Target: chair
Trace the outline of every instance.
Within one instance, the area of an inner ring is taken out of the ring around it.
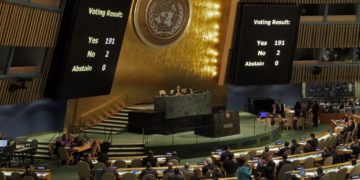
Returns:
[[[50,143],[49,142],[48,147],[50,158],[50,160],[56,160],[57,158],[56,154],[55,153],[55,148],[53,147],[55,147],[54,143]]]
[[[0,171],[0,180],[6,180],[6,177],[4,173]]]
[[[299,118],[298,119],[296,123],[297,128],[299,131],[301,126],[304,131],[305,126],[305,119],[302,117],[301,117]]]
[[[328,157],[324,160],[323,165],[324,166],[328,166],[333,164],[333,162],[334,158],[330,156],[331,157]]]
[[[130,173],[125,173],[127,174],[123,174],[121,178],[123,180],[136,180],[136,174]]]
[[[360,165],[359,165],[355,167],[354,167],[351,171],[349,175],[349,177],[353,176],[357,176],[360,175]]]
[[[131,166],[132,168],[137,167],[142,167],[142,160],[140,159],[133,159],[131,162]]]
[[[347,172],[347,168],[344,168],[340,170],[336,173],[336,180],[345,180],[346,178]]]
[[[35,178],[31,176],[26,176],[22,177],[22,180],[35,180]]]
[[[6,146],[6,148],[5,146],[1,155],[0,154],[1,165],[5,163],[6,165],[7,168],[11,163],[12,158],[13,160],[13,152],[14,150],[12,146]]]
[[[169,164],[167,163],[172,163],[174,167],[175,166],[179,166],[180,163],[179,162],[177,159],[171,159],[166,163]]]
[[[117,160],[116,162],[115,160],[114,166],[116,166],[118,168],[127,168],[126,162],[123,160]]]
[[[105,164],[101,162],[98,162],[94,164],[94,169],[102,169],[106,168],[106,165]]]
[[[303,166],[305,169],[312,168],[314,167],[314,162],[315,162],[314,158],[308,157],[310,158],[305,159]]]
[[[27,142],[28,138],[27,136],[18,136],[20,137],[16,137],[15,140],[15,141],[17,145],[21,145],[25,146]]]
[[[23,156],[27,159],[30,159],[32,164],[34,164],[34,156],[37,152],[38,146],[38,141],[37,139],[33,139],[30,143],[30,147],[32,148],[31,151],[30,151]]]
[[[165,174],[164,174],[162,179],[164,180],[168,180],[168,178],[172,175],[174,174],[172,173],[167,173]]]
[[[304,147],[300,146],[296,148],[294,152],[294,154],[301,154],[303,149],[303,148]]]
[[[256,157],[257,153],[257,151],[256,150],[252,150],[248,152],[248,155],[251,157],[249,158]]]
[[[67,166],[68,166],[69,162],[73,162],[73,157],[69,155],[69,154],[65,148],[64,147],[60,147],[58,148],[59,158],[59,162],[61,166],[62,164],[62,162],[65,161]]]
[[[319,179],[322,180],[329,180],[329,174],[326,174],[324,175]]]
[[[285,177],[285,173],[290,171],[291,172],[293,168],[294,167],[290,164],[285,164],[287,165],[282,166],[279,171],[277,179],[280,180],[286,180]]]
[[[92,176],[90,168],[88,163],[81,161],[79,162],[78,162],[76,166],[77,166],[77,172],[79,176],[80,179],[83,180],[87,180],[91,179]]]
[[[155,176],[151,174],[146,174],[148,175],[143,176],[142,180],[156,180],[156,177]]]
[[[351,140],[352,132],[348,132],[348,135],[347,133],[346,138],[344,143],[347,144],[351,142]]]
[[[296,161],[292,161],[291,163],[294,168],[300,166],[301,164],[299,160],[294,160]]]
[[[101,177],[101,180],[116,180],[116,176],[112,173],[108,172],[104,173],[103,173]]]
[[[328,172],[329,178],[329,180],[336,180],[336,172],[332,171],[333,172]]]
[[[291,118],[287,118],[285,123],[284,126],[286,130],[288,130],[290,129],[288,128],[293,129],[293,119]]]
[[[189,172],[184,174],[185,180],[191,180],[191,178],[193,174],[194,173]]]
[[[11,175],[11,180],[21,180],[21,174],[17,172],[13,172]]]
[[[291,155],[292,152],[291,149],[287,149],[289,150],[286,150],[283,154],[288,156]]]

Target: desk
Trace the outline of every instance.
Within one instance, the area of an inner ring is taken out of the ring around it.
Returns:
[[[146,168],[120,168],[116,170],[118,171],[120,176],[124,175],[122,174],[131,173],[136,174],[137,178],[138,178],[138,177],[141,173],[142,170]],[[158,172],[158,178],[163,176],[163,171],[167,169],[167,167],[154,167],[152,168]],[[190,170],[193,170],[195,168],[202,168],[202,166],[198,165],[190,165]],[[183,168],[183,166],[174,166],[173,169],[178,168]]]
[[[18,155],[19,159],[19,166],[21,166],[21,161],[22,163],[23,165],[25,160],[24,154],[26,153],[30,153],[33,149],[34,151],[34,147],[28,147],[18,146],[13,152],[13,153]]]
[[[10,168],[0,168],[0,171],[4,173],[6,177],[10,177],[12,173],[16,172],[21,174],[25,172],[25,170],[24,169]],[[48,170],[38,171],[36,171],[38,178],[42,180],[51,180],[51,173],[49,169]]]
[[[351,162],[346,162],[344,163],[336,164],[328,166],[323,166],[323,171],[325,174],[331,172],[336,172],[340,170],[340,169],[347,168],[348,175],[355,166],[353,166],[352,167]],[[317,172],[317,168],[312,168],[308,169],[305,169],[305,177],[301,177],[299,173],[299,171],[293,171],[292,174],[297,176],[298,178],[305,179],[316,177],[317,175],[316,170]],[[357,163],[358,165],[360,162],[360,160],[358,160]]]
[[[131,165],[131,161],[135,159],[141,159],[141,160],[145,157],[147,156],[129,156],[127,157],[109,157],[109,160],[113,163],[117,161],[117,160],[121,160],[125,161],[126,165],[129,166]],[[166,159],[167,155],[158,155],[154,157],[157,157],[157,160],[159,165],[165,165],[166,161]],[[92,161],[94,164],[98,162],[96,158],[92,158]]]
[[[229,150],[234,153],[234,157],[237,158],[244,155],[248,154],[251,151],[256,151],[256,155],[259,156],[261,156],[264,150],[264,147],[258,147],[254,148],[240,149]],[[332,135],[329,134],[331,133],[325,132],[324,132],[317,135],[315,136],[318,138],[319,142],[322,140],[326,140],[330,138],[339,134],[340,133],[332,133]],[[283,145],[273,145],[269,146],[270,151],[272,151],[277,152],[281,147],[282,149]],[[215,152],[211,152],[211,157],[216,160],[220,160],[220,153]],[[311,138],[308,138],[303,141],[298,143],[303,146],[307,145],[306,144],[306,141],[309,140]]]
[[[83,152],[87,150],[91,149],[92,145],[92,143],[88,143],[81,146],[78,146],[70,148],[71,147],[64,148],[72,152],[78,153]]]
[[[155,112],[165,112],[165,119],[172,119],[185,117],[205,115],[208,115],[212,113],[212,95],[209,91],[204,93],[187,95],[171,96],[154,97],[155,108]]]

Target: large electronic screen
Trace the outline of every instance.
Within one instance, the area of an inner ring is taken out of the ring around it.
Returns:
[[[278,5],[266,4],[239,4],[237,19],[237,23],[234,36],[232,56],[230,60],[230,65],[228,73],[228,82],[232,84],[241,85],[256,85],[279,84],[288,84],[291,79],[293,59],[297,36],[300,15],[299,7],[295,5],[286,5],[282,4]]]
[[[46,97],[67,99],[103,95],[110,94],[117,64],[126,27],[131,6],[132,0],[67,0],[65,6],[58,42],[54,53],[45,93]]]

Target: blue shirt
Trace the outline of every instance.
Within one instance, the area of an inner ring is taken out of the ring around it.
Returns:
[[[240,166],[237,171],[237,180],[250,180],[251,178],[251,172],[249,167],[245,166]]]

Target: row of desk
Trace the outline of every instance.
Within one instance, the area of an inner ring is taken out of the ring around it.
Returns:
[[[9,178],[9,176],[10,178],[12,173],[18,173],[22,174],[26,172],[25,171],[24,169],[10,168],[0,168],[0,172],[4,173],[5,176]],[[49,169],[45,170],[37,171],[36,172],[37,175],[40,180],[49,180],[53,179],[51,177],[51,173]]]
[[[264,147],[257,147],[255,148],[239,149],[229,150],[234,153],[234,157],[237,158],[241,156],[247,155],[248,153],[252,151],[256,151],[256,155],[259,156],[263,155]],[[318,138],[319,142],[322,141],[328,140],[328,139],[336,136],[340,133],[335,133],[335,132],[331,134],[327,132],[323,132],[325,133],[318,134],[316,137]],[[269,150],[275,152],[276,152],[285,145],[281,144],[279,145],[273,145],[269,146]],[[220,160],[220,153],[222,152],[211,152],[211,157],[216,160]],[[307,145],[306,144],[306,141],[310,139],[309,138],[302,141],[298,143],[303,146]]]

